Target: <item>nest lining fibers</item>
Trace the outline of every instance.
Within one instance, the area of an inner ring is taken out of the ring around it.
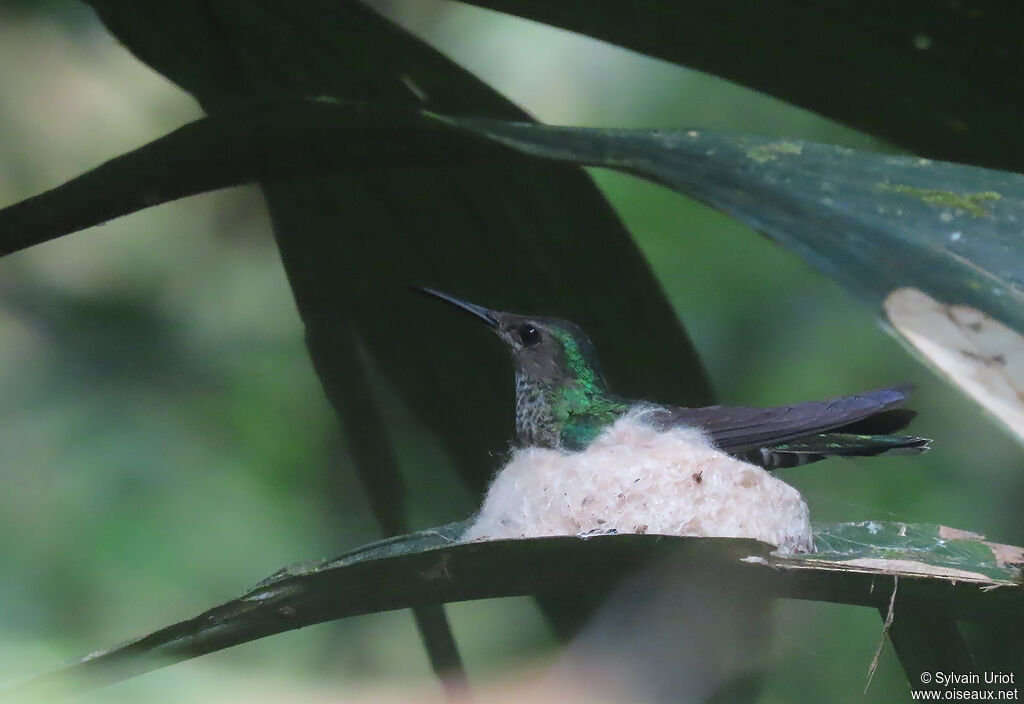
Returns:
[[[574,453],[534,447],[517,450],[493,480],[476,520],[463,536],[465,540],[515,538],[606,533],[647,533],[684,536],[753,538],[778,546],[782,552],[811,552],[813,547],[808,507],[799,492],[759,467],[737,460],[716,449],[699,430],[687,428],[659,431],[644,423],[642,407],[619,419],[584,450]]]

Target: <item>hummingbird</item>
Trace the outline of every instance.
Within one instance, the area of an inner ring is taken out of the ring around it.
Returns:
[[[770,470],[801,465],[835,456],[872,456],[892,452],[919,453],[928,449],[930,438],[893,434],[907,426],[917,413],[902,407],[913,387],[905,384],[822,401],[812,401],[768,408],[718,405],[688,408],[627,399],[611,394],[601,372],[593,346],[584,330],[572,321],[491,310],[434,289],[421,287],[417,290],[441,300],[477,318],[491,328],[510,350],[515,367],[515,425],[518,444],[567,451],[582,451],[611,424],[637,407],[643,407],[642,420],[660,430],[688,427],[700,429],[717,448],[734,457]]]

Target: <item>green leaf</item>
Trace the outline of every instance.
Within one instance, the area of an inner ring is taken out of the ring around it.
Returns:
[[[699,199],[758,230],[799,255],[859,297],[878,305],[895,289],[912,286],[941,299],[966,303],[1022,331],[1024,325],[1024,247],[1020,244],[1019,223],[1024,222],[1024,175],[909,157],[895,157],[806,142],[697,131],[606,130],[539,126],[501,122],[453,119],[454,123],[531,154],[560,161],[603,166],[643,177]]]
[[[699,199],[761,231],[867,302],[920,352],[1023,437],[1024,409],[1015,391],[1024,391],[1024,311],[1024,250],[1019,241],[1019,223],[1024,222],[1024,175],[961,165],[862,152],[821,144],[694,131],[585,129],[454,118],[305,101],[273,101],[227,111],[184,128],[45,195],[0,212],[0,242],[12,234],[37,240],[171,197],[255,178],[294,174],[298,169],[327,169],[340,165],[385,169],[443,159],[450,169],[473,169],[482,161],[498,166],[516,161],[503,146],[545,159],[607,167],[635,174]],[[387,146],[374,159],[364,146],[375,140]],[[941,322],[960,321],[950,333],[932,333]],[[672,398],[665,392],[651,392],[647,398]],[[972,362],[965,372],[950,366]],[[585,246],[590,257],[599,241]],[[203,145],[220,145],[213,155]],[[637,354],[652,353],[638,343]]]
[[[488,161],[505,165],[516,161],[510,153],[457,133],[459,128],[532,156],[552,160],[607,167],[646,178],[703,201],[757,229],[798,254],[859,297],[878,306],[893,290],[909,285],[942,299],[964,302],[1019,330],[1024,330],[1024,252],[1015,229],[1024,219],[1024,175],[907,157],[889,156],[806,142],[694,131],[592,129],[548,126],[374,111],[358,106],[298,101],[274,101],[247,106],[196,122],[50,192],[0,211],[0,246],[9,251],[160,202],[209,189],[265,178],[283,178],[301,171],[338,169],[345,164],[362,173],[373,161],[380,170],[445,158],[453,169]],[[365,144],[377,139],[387,146],[374,156]],[[217,154],[205,149],[218,143]]]
[[[751,540],[726,538],[691,538],[651,535],[608,535],[588,537],[558,537],[461,543],[457,540],[467,524],[459,523],[372,544],[336,559],[284,568],[236,599],[125,644],[92,654],[54,673],[29,681],[9,694],[51,694],[72,682],[81,687],[100,686],[163,666],[284,631],[349,616],[424,604],[550,592],[587,592],[610,587],[653,560],[671,560],[681,568],[707,569],[709,565],[743,566],[745,577],[769,595],[885,608],[891,590],[875,587],[880,577],[909,577],[899,583],[901,604],[924,606],[956,618],[1024,618],[1024,589],[1020,585],[1020,568],[1008,562],[1022,560],[1023,549],[978,542],[981,537],[936,526],[877,523],[822,525],[815,529],[820,552],[791,558],[770,555],[771,546]],[[892,553],[896,558],[880,559],[879,553]],[[908,564],[907,555],[912,555],[917,564]]]
[[[814,537],[816,552],[806,557],[803,561],[817,563],[822,561],[885,568],[887,563],[900,565],[896,570],[903,574],[928,574],[986,582],[1015,584],[1020,581],[1024,552],[1021,548],[988,542],[979,534],[932,524],[909,524],[900,522],[866,521],[857,523],[823,524],[815,526]]]
[[[1019,128],[1020,86],[1003,78],[1014,74],[1024,58],[1016,29],[1024,23],[1024,13],[1018,4],[978,1],[939,3],[916,0],[896,4],[799,0],[758,3],[730,0],[708,3],[681,3],[670,0],[645,0],[627,3],[595,3],[584,0],[462,0],[466,3],[509,13],[617,44],[641,53],[708,72],[806,108],[930,157],[1024,171],[1024,134]]]
[[[555,160],[609,167],[652,180],[699,199],[745,223],[795,253],[874,308],[907,343],[1024,440],[1024,249],[1020,239],[1020,225],[1024,220],[1024,175],[911,157],[886,156],[813,143],[696,131],[641,131],[559,128],[501,122],[439,118],[471,129],[528,153]]]

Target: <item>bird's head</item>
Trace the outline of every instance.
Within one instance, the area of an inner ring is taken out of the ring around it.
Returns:
[[[489,326],[510,349],[518,373],[524,375],[530,381],[551,386],[577,384],[594,391],[604,391],[605,383],[597,364],[592,344],[584,331],[573,322],[556,318],[532,316],[491,310],[433,289],[419,288],[421,292],[444,301],[475,317]]]

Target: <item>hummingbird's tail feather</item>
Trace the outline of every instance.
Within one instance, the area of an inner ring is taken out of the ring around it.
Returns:
[[[750,451],[742,458],[770,470],[798,466],[837,456],[848,457],[875,456],[885,454],[918,454],[929,449],[930,439],[918,436],[881,434],[877,435],[842,432],[829,432],[801,438],[768,448]]]
[[[892,434],[905,428],[916,415],[914,411],[901,407],[912,389],[908,384],[826,400],[767,408],[720,406],[697,408],[658,407],[649,416],[649,421],[661,428],[688,426],[702,429],[714,444],[726,453],[769,469],[796,466],[835,456],[870,456],[897,451],[920,452],[927,448],[929,440],[922,437]]]
[[[828,400],[765,408],[729,406],[711,406],[699,408],[665,408],[652,412],[649,422],[664,428],[687,426],[701,428],[719,448],[728,453],[738,456],[765,448],[769,449],[790,441],[828,432],[852,432],[857,434],[884,435],[899,429],[909,423],[913,412],[900,409],[911,389],[902,385]]]

